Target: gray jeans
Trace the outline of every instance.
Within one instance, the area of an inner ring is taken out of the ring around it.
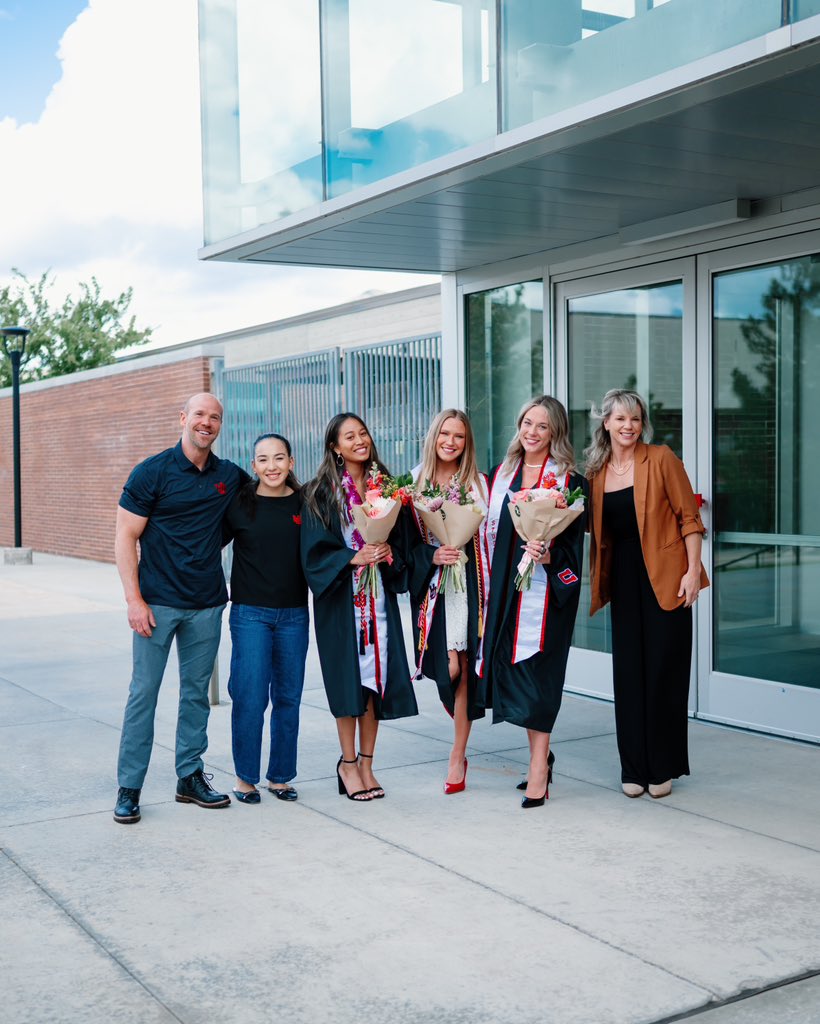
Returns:
[[[209,714],[208,686],[219,645],[223,606],[204,609],[179,609],[165,606],[151,605],[157,624],[150,637],[133,635],[133,671],[124,718],[118,760],[118,782],[120,786],[141,789],[148,768],[153,744],[155,711],[172,641],[176,637],[180,681],[176,744],[176,773],[180,779],[203,767],[202,757],[207,748],[207,726]]]

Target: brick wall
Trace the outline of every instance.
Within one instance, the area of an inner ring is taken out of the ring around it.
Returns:
[[[85,380],[63,378],[52,386],[21,390],[22,544],[39,551],[112,562],[116,507],[123,484],[133,466],[142,459],[176,443],[180,435],[179,410],[189,395],[210,389],[210,366],[207,357],[196,358],[140,369],[126,370],[119,365],[113,373]],[[10,391],[0,399],[0,547],[14,544],[12,401]]]

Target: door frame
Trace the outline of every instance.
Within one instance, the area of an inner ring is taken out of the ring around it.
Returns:
[[[697,716],[705,720],[820,743],[820,689],[721,672],[714,670],[713,623],[713,596],[711,587],[702,591],[697,606],[697,618],[700,623],[695,647],[698,685]],[[813,231],[723,248],[697,257],[697,293],[700,298],[698,305],[697,341],[699,365],[697,408],[709,411],[707,415],[698,417],[698,475],[712,493],[713,467],[713,282],[715,275],[798,258],[820,252],[820,231]],[[711,544],[708,559],[703,558],[711,579],[715,578]]]
[[[550,281],[554,367],[552,377],[555,382],[554,394],[567,406],[569,398],[568,379],[568,345],[567,300],[578,297],[678,281],[682,283],[683,302],[681,352],[681,389],[683,458],[696,492],[704,490],[695,471],[698,465],[697,386],[697,353],[696,259],[690,256],[653,262],[611,271],[555,275]],[[611,654],[571,647],[567,672],[567,691],[579,694],[613,700]],[[692,714],[698,711],[698,689],[696,682],[697,658],[693,656],[690,676],[689,709]],[[697,649],[699,631],[697,617],[693,621],[693,651]],[[708,556],[705,543],[703,560],[706,565]],[[580,607],[579,614],[586,614],[587,610]]]

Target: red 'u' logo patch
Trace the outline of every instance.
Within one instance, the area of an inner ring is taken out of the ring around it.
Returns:
[[[558,577],[563,583],[568,585],[577,582],[579,578],[571,569],[568,568],[557,574]]]

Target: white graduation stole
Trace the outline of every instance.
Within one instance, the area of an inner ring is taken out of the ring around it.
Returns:
[[[530,589],[519,592],[515,599],[515,627],[513,640],[512,663],[516,664],[543,650],[549,599],[549,587],[545,565],[535,563]],[[477,674],[482,677],[484,665],[484,639],[486,635],[486,617],[490,602],[491,582],[490,568],[494,554],[500,519],[504,511],[504,500],[522,464],[520,460],[511,470],[503,471],[503,465],[499,467],[491,484],[490,499],[488,513],[482,526],[482,542],[484,586],[485,599],[484,603],[485,625],[477,662]],[[557,475],[557,464],[550,456],[542,466],[533,489],[542,487],[544,481],[550,474]],[[565,482],[566,487],[570,478],[568,473]]]

